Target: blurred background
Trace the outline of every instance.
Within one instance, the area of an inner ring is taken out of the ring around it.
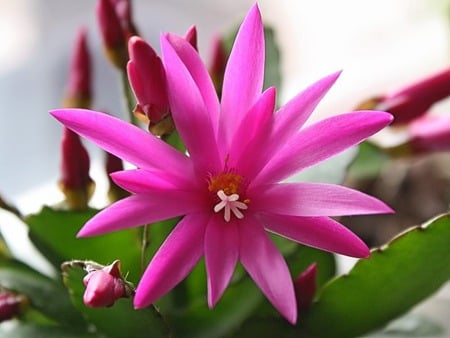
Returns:
[[[282,103],[310,83],[327,74],[340,69],[345,70],[337,84],[321,104],[313,118],[352,110],[361,100],[387,91],[448,66],[450,58],[449,0],[386,0],[372,1],[350,0],[339,1],[327,0],[311,1],[301,0],[259,1],[265,23],[273,27],[280,48],[283,85],[279,93]],[[95,20],[95,1],[45,0],[0,0],[0,194],[13,203],[19,203],[27,212],[29,204],[39,205],[49,201],[26,201],[24,193],[44,183],[56,183],[59,169],[59,149],[61,128],[47,113],[49,109],[60,107],[68,75],[68,62],[77,30],[81,26],[87,27],[90,48],[94,59],[94,107],[119,115],[123,113],[117,72],[105,61]],[[200,0],[138,0],[133,2],[135,20],[143,36],[157,49],[160,32],[174,32],[182,35],[191,24],[198,26],[200,54],[208,61],[212,36],[225,32],[241,20],[253,1],[247,0],[222,1]]]

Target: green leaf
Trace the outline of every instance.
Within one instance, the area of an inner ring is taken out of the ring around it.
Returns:
[[[128,274],[130,281],[137,281],[141,273],[140,264],[141,244],[140,233],[141,229],[133,229],[116,232],[104,235],[87,238],[76,238],[76,234],[85,223],[99,211],[95,210],[77,211],[55,210],[45,206],[38,214],[29,216],[26,221],[29,227],[30,238],[36,246],[57,268],[64,261],[75,259],[86,260],[92,260],[105,265],[112,263],[115,259],[120,259],[124,275]]]
[[[139,310],[133,309],[132,299],[119,299],[113,306],[106,308],[91,308],[86,306],[83,302],[83,296],[85,289],[82,279],[85,274],[83,270],[76,268],[71,268],[64,272],[64,281],[69,290],[75,305],[85,316],[88,321],[95,326],[98,332],[106,337],[113,338],[121,338],[125,337],[130,338],[150,337],[155,338],[169,336],[169,331],[167,326],[160,314],[153,307],[149,307]]]
[[[421,226],[416,227],[398,236],[385,246],[373,251],[370,259],[359,261],[348,275],[341,276],[325,286],[318,300],[305,317],[300,319],[298,326],[304,329],[311,335],[315,337],[352,337],[367,333],[386,324],[391,320],[401,315],[418,303],[431,295],[450,279],[450,214],[445,214]]]
[[[47,317],[66,326],[79,327],[84,328],[86,324],[81,315],[73,306],[67,291],[63,284],[39,273],[22,263],[11,259],[2,259],[0,262],[0,285],[8,289],[13,290],[25,295],[30,299],[31,307],[42,313]]]

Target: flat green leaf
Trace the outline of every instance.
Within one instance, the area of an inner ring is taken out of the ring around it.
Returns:
[[[150,337],[154,338],[163,337],[169,337],[169,332],[168,327],[161,316],[153,307],[149,307],[139,310],[133,309],[132,299],[119,299],[113,306],[106,308],[91,308],[86,306],[83,302],[83,296],[85,289],[82,279],[85,274],[84,271],[78,268],[69,268],[64,273],[64,281],[70,292],[74,304],[83,314],[88,322],[94,325],[99,334],[105,337],[112,338],[133,338]]]
[[[353,337],[364,334],[381,327],[393,319],[401,315],[418,303],[431,295],[450,279],[450,214],[445,214],[421,226],[416,227],[400,235],[384,246],[372,252],[370,259],[359,261],[348,275],[341,276],[324,287],[320,297],[305,317],[300,319],[298,326],[304,329],[311,335],[315,337]]]
[[[309,311],[299,317],[297,325],[293,326],[278,316],[255,316],[245,322],[232,337],[275,337],[284,338],[357,337],[382,327],[394,319],[405,313],[418,303],[431,295],[450,279],[450,214],[445,214],[421,226],[413,228],[397,237],[386,245],[373,251],[370,259],[360,260],[348,274],[334,279],[325,284],[319,292],[318,298]],[[430,332],[429,325],[426,331]]]
[[[76,235],[85,222],[97,213],[97,210],[75,211],[55,210],[45,206],[38,214],[29,216],[26,220],[29,227],[30,238],[36,246],[57,268],[64,261],[75,259],[84,260],[92,260],[105,265],[109,264],[118,258],[121,262],[121,266],[124,274],[128,274],[130,280],[135,282],[140,278],[141,272],[140,256],[141,252],[141,243],[140,234],[142,229],[133,229],[115,232],[104,235],[86,238],[76,238]]]
[[[73,306],[68,293],[63,284],[39,273],[26,265],[18,261],[10,259],[2,259],[0,262],[0,285],[8,289],[16,291],[25,295],[30,299],[31,307],[37,310],[50,319],[67,326],[78,327],[84,328],[86,324],[81,315]]]

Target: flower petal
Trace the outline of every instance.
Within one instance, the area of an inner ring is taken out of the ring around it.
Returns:
[[[221,127],[226,128],[219,134],[223,135],[225,144],[229,144],[232,137],[241,120],[246,112],[254,103],[262,91],[264,72],[264,68],[265,48],[263,26],[260,13],[257,5],[253,5],[240,27],[226,66],[221,100],[222,104]]]
[[[213,217],[206,228],[205,239],[205,260],[208,277],[208,304],[210,308],[214,307],[218,300],[222,295],[229,283],[233,274],[239,255],[239,236],[236,222],[223,223],[225,222],[217,217]]]
[[[355,215],[386,213],[390,213],[393,211],[388,206],[379,200],[373,197],[352,189],[337,185],[320,183],[285,183],[283,184],[275,184],[271,186],[260,187],[251,190],[251,208],[256,211],[295,216],[332,216]]]
[[[336,81],[341,73],[341,71],[329,75],[314,83],[308,87],[288,102],[276,112],[276,116],[274,130],[272,138],[276,143],[282,145],[295,133],[302,127],[317,106]]]
[[[196,74],[201,71],[189,70],[166,37],[161,36],[161,45],[166,72],[169,96],[169,100],[173,118],[177,129],[197,169],[208,172],[215,172],[220,170],[220,163],[217,148],[216,138],[213,126],[212,117],[208,111],[196,82],[192,77],[191,72]],[[199,66],[193,63],[189,66]]]
[[[77,235],[79,237],[84,237],[98,235],[123,229],[147,224],[183,215],[201,210],[205,205],[204,201],[199,197],[191,192],[176,190],[177,189],[169,190],[154,189],[153,191],[143,194],[133,195],[118,201],[97,214],[87,222]]]
[[[229,152],[230,166],[238,168],[241,175],[249,177],[254,177],[254,172],[250,170],[256,167],[259,168],[265,163],[261,163],[263,158],[261,150],[261,145],[270,133],[273,125],[273,113],[275,105],[276,92],[275,88],[271,87],[262,94],[243,119],[233,138]]]
[[[185,39],[174,34],[167,34],[167,38],[169,42],[187,68],[198,87],[203,100],[211,119],[215,133],[217,133],[220,109],[220,104],[211,78],[205,66],[198,53],[189,42],[185,40]]]
[[[178,182],[165,171],[159,170],[154,170],[137,169],[133,170],[125,170],[112,173],[109,175],[115,183],[124,189],[133,193],[147,193],[155,189],[172,189],[177,188],[183,190],[189,189],[188,182]]]
[[[108,114],[82,109],[59,109],[50,112],[54,117],[68,128],[95,143],[102,148],[116,156],[137,166],[146,169],[151,169],[155,168],[165,170],[175,177],[183,178],[187,172],[191,171],[192,166],[188,157],[159,139],[141,129]]]
[[[262,214],[261,218],[267,229],[273,232],[305,245],[332,252],[358,258],[366,258],[370,255],[370,251],[364,242],[357,236],[347,228],[338,222],[327,217],[304,217],[268,214]]]
[[[254,221],[251,217],[247,217],[244,222],[240,222],[239,230],[240,232],[240,259],[242,264],[252,278],[273,305],[290,323],[295,324],[297,317],[297,313],[296,300],[292,280],[286,262],[274,244],[269,238],[261,225]]]
[[[136,308],[143,308],[151,304],[169,291],[185,278],[202,256],[204,248],[203,248],[205,227],[208,222],[208,216],[205,214],[191,214],[182,219],[176,226],[164,242],[155,255],[144,273],[137,287],[136,294],[134,298],[134,304]]]
[[[374,111],[362,111],[334,116],[321,121],[302,130],[281,149],[274,156],[268,164],[254,181],[267,183],[280,181],[307,167],[311,166],[324,160],[346,149],[359,143],[388,125],[392,121],[392,117],[389,113]]]

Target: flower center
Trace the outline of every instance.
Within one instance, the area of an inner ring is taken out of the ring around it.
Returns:
[[[217,213],[223,210],[224,212],[224,220],[228,223],[231,219],[231,213],[238,219],[242,219],[245,215],[240,210],[247,210],[249,201],[248,199],[241,201],[240,198],[240,193],[242,196],[242,185],[243,177],[230,171],[228,171],[212,177],[209,180],[208,190],[216,195],[213,196],[216,203],[214,206],[213,211]]]

